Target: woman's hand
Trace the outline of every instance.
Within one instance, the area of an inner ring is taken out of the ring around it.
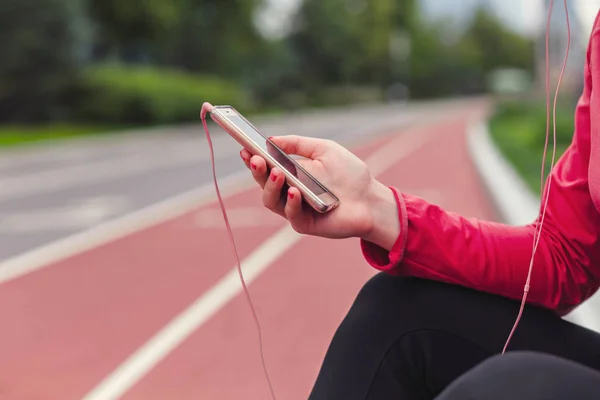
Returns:
[[[296,161],[340,198],[340,206],[325,214],[321,214],[302,204],[301,193],[297,188],[290,187],[287,192],[287,197],[282,191],[286,175],[280,170],[274,167],[268,175],[267,165],[264,159],[244,149],[240,154],[246,165],[251,171],[255,180],[263,190],[262,203],[270,210],[286,218],[298,233],[330,238],[359,237],[373,242],[385,248],[391,248],[399,233],[399,227],[396,203],[392,192],[372,176],[365,163],[345,148],[333,141],[299,136],[279,136],[270,139],[287,154],[305,157]]]

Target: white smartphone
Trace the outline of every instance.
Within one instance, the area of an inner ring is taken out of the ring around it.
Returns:
[[[210,112],[211,118],[245,148],[253,154],[264,158],[269,168],[278,167],[285,173],[287,185],[295,187],[301,192],[304,201],[319,213],[325,213],[337,207],[340,202],[336,196],[320,182],[303,168],[299,164],[264,135],[251,123],[247,119],[231,106],[223,105],[213,107]]]

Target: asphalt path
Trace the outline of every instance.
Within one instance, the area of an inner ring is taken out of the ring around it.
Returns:
[[[213,185],[209,151],[201,124],[177,127],[159,128],[120,135],[108,135],[104,137],[38,145],[0,152],[0,262],[107,221],[127,214],[188,191]],[[257,118],[252,120],[265,134],[272,135],[295,134],[333,139],[345,145],[350,145],[371,139],[378,135],[435,117],[438,112],[464,109],[472,100],[450,100],[443,101],[342,108]],[[244,167],[239,158],[239,146],[214,123],[211,127],[217,160],[217,169],[220,180],[243,172]]]
[[[0,263],[0,320],[4,321],[0,344],[0,398],[64,400],[169,399],[269,399],[259,357],[256,329],[241,289],[232,249],[214,193],[208,150],[202,130],[198,125],[60,144],[52,147],[33,147],[2,156],[2,249],[10,258]],[[265,359],[278,399],[306,399],[333,334],[364,282],[376,272],[363,261],[358,240],[330,240],[297,234],[290,226],[261,206],[260,191],[239,159],[236,142],[213,127],[219,180],[245,277],[262,326]],[[354,108],[252,120],[269,135],[293,133],[331,138],[344,144],[367,164],[372,174],[384,182],[471,218],[496,219],[493,207],[467,152],[467,126],[483,115],[485,101],[460,101]]]

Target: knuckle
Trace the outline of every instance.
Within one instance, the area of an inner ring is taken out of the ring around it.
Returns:
[[[262,201],[264,207],[271,210],[272,209],[272,205],[266,196],[263,196]]]
[[[263,186],[266,184],[266,176],[263,174],[258,173],[254,171],[253,172],[253,176],[256,182]]]
[[[276,207],[276,202],[273,201],[273,196],[265,190],[263,193],[262,201],[264,206],[268,209],[272,211],[274,211]]]
[[[301,225],[297,223],[290,221],[291,225],[295,232],[299,233],[300,234],[304,234],[305,232],[305,231]]]
[[[325,146],[329,149],[333,149],[340,145],[339,144],[339,143],[331,139],[326,139],[325,144]]]
[[[276,212],[276,209],[272,204],[263,202],[264,207],[268,210],[272,212]]]
[[[257,165],[258,164],[252,163],[251,164],[251,168],[252,174],[256,177],[260,177],[262,174]]]

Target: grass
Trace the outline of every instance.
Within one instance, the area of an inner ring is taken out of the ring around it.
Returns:
[[[0,125],[0,147],[11,147],[51,140],[62,140],[89,135],[104,134],[111,132],[121,131],[127,127],[119,126],[108,126],[79,124],[61,123],[56,124],[33,126],[22,126],[14,125],[4,126]]]
[[[120,125],[81,124],[64,122],[66,123],[56,123],[45,125],[0,125],[0,148],[23,146],[46,141],[66,140],[88,136],[104,136],[108,134],[123,133],[130,129],[135,129],[144,128],[144,126]],[[280,109],[271,108],[263,110],[259,113],[255,112],[246,113],[245,115],[250,118],[258,116],[277,116],[283,113]],[[147,128],[150,129],[154,126],[148,125]],[[198,118],[198,125],[200,121]]]
[[[514,166],[531,189],[537,194],[541,193],[540,180],[541,167],[546,130],[546,115],[545,104],[520,102],[501,103],[489,123],[490,131],[493,139],[500,150]],[[562,155],[572,140],[574,108],[567,105],[562,105],[557,108],[556,117],[557,121],[556,126],[557,134],[556,161]],[[552,120],[551,118],[549,144],[545,167],[544,176],[548,175],[552,154]]]
[[[44,125],[0,125],[0,148],[23,146],[36,143],[48,141],[66,140],[88,136],[104,136],[108,134],[121,133],[125,133],[129,129],[143,129],[145,126],[137,125],[107,125],[89,123],[89,124],[63,122]],[[271,117],[284,115],[286,111],[280,107],[268,107],[256,111],[242,112],[247,118],[261,117]],[[151,129],[157,125],[146,125],[147,129]],[[300,109],[304,111],[310,110],[309,106]],[[323,109],[323,107],[314,107],[314,109]],[[200,124],[199,118],[197,123]]]

